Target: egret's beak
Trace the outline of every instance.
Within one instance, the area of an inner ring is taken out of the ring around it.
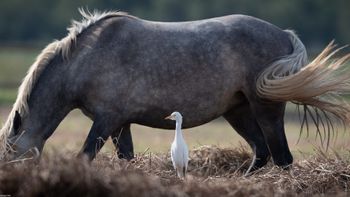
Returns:
[[[168,116],[163,119],[171,119],[171,115]]]

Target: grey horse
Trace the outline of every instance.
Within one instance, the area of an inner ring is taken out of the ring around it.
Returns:
[[[285,102],[290,101],[306,106],[312,106],[335,115],[344,121],[349,122],[349,108],[339,99],[328,101],[324,96],[336,97],[340,93],[350,91],[348,73],[340,72],[349,56],[343,57],[329,65],[327,60],[332,56],[333,45],[329,45],[314,61],[308,64],[305,47],[292,31],[284,31],[273,25],[253,17],[241,15],[232,15],[196,21],[182,22],[157,22],[144,20],[121,12],[88,13],[81,12],[84,18],[81,22],[74,21],[66,37],[50,44],[44,49],[30,69],[19,90],[18,96],[9,117],[1,131],[3,157],[14,158],[23,157],[36,150],[40,153],[45,143],[65,116],[72,110],[77,108],[94,121],[80,154],[92,159],[111,135],[122,156],[128,159],[133,158],[133,147],[129,124],[134,123],[157,128],[174,129],[174,124],[170,121],[165,121],[164,117],[173,111],[178,110],[184,115],[183,128],[189,128],[201,125],[221,116],[252,146],[254,158],[248,171],[263,167],[272,155],[275,165],[286,167],[292,163],[293,158],[288,147],[284,129]]]

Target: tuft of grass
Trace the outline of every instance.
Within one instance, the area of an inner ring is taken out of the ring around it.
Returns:
[[[247,177],[243,177],[249,153],[245,148],[231,149],[214,146],[205,146],[191,151],[188,176],[184,182],[176,177],[168,154],[153,154],[148,152],[140,153],[132,162],[116,159],[116,155],[101,154],[90,164],[87,160],[74,158],[72,154],[52,155],[44,155],[40,161],[20,161],[16,163],[9,163],[1,162],[0,167],[0,194],[19,196],[99,196],[103,194],[107,196],[199,196],[294,196],[298,195],[305,196],[318,196],[322,195],[345,196],[350,184],[350,172],[349,157],[336,154],[327,154],[319,150],[318,154],[296,162],[289,171],[283,170],[270,164],[264,168]]]

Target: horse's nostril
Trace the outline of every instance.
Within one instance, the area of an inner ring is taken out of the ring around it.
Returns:
[[[36,147],[32,148],[28,151],[31,153],[29,153],[33,159],[38,159],[40,156],[40,152],[38,148]]]
[[[17,148],[16,144],[10,143],[8,143],[6,152],[10,152],[15,150]]]
[[[8,146],[4,155],[4,159],[7,161],[11,161],[15,159],[16,149],[16,148],[13,144],[12,146]]]
[[[14,142],[14,140],[12,139],[8,139],[6,146],[6,149],[5,154],[8,155],[13,155],[15,154],[18,147]],[[6,155],[5,157],[7,157]]]

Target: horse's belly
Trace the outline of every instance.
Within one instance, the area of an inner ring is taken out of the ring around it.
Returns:
[[[159,128],[164,129],[173,129],[175,126],[175,122],[170,120],[165,120],[164,118],[172,113],[172,112],[177,111],[181,113],[183,117],[183,128],[189,128],[199,126],[203,124],[207,123],[221,116],[226,112],[231,109],[236,105],[239,105],[244,99],[241,94],[237,92],[236,94],[229,98],[216,99],[212,94],[213,98],[200,98],[192,100],[183,101],[181,104],[176,101],[171,100],[166,103],[159,102],[159,105],[149,106],[141,112],[138,112],[137,117],[134,122],[135,123],[151,127]]]

